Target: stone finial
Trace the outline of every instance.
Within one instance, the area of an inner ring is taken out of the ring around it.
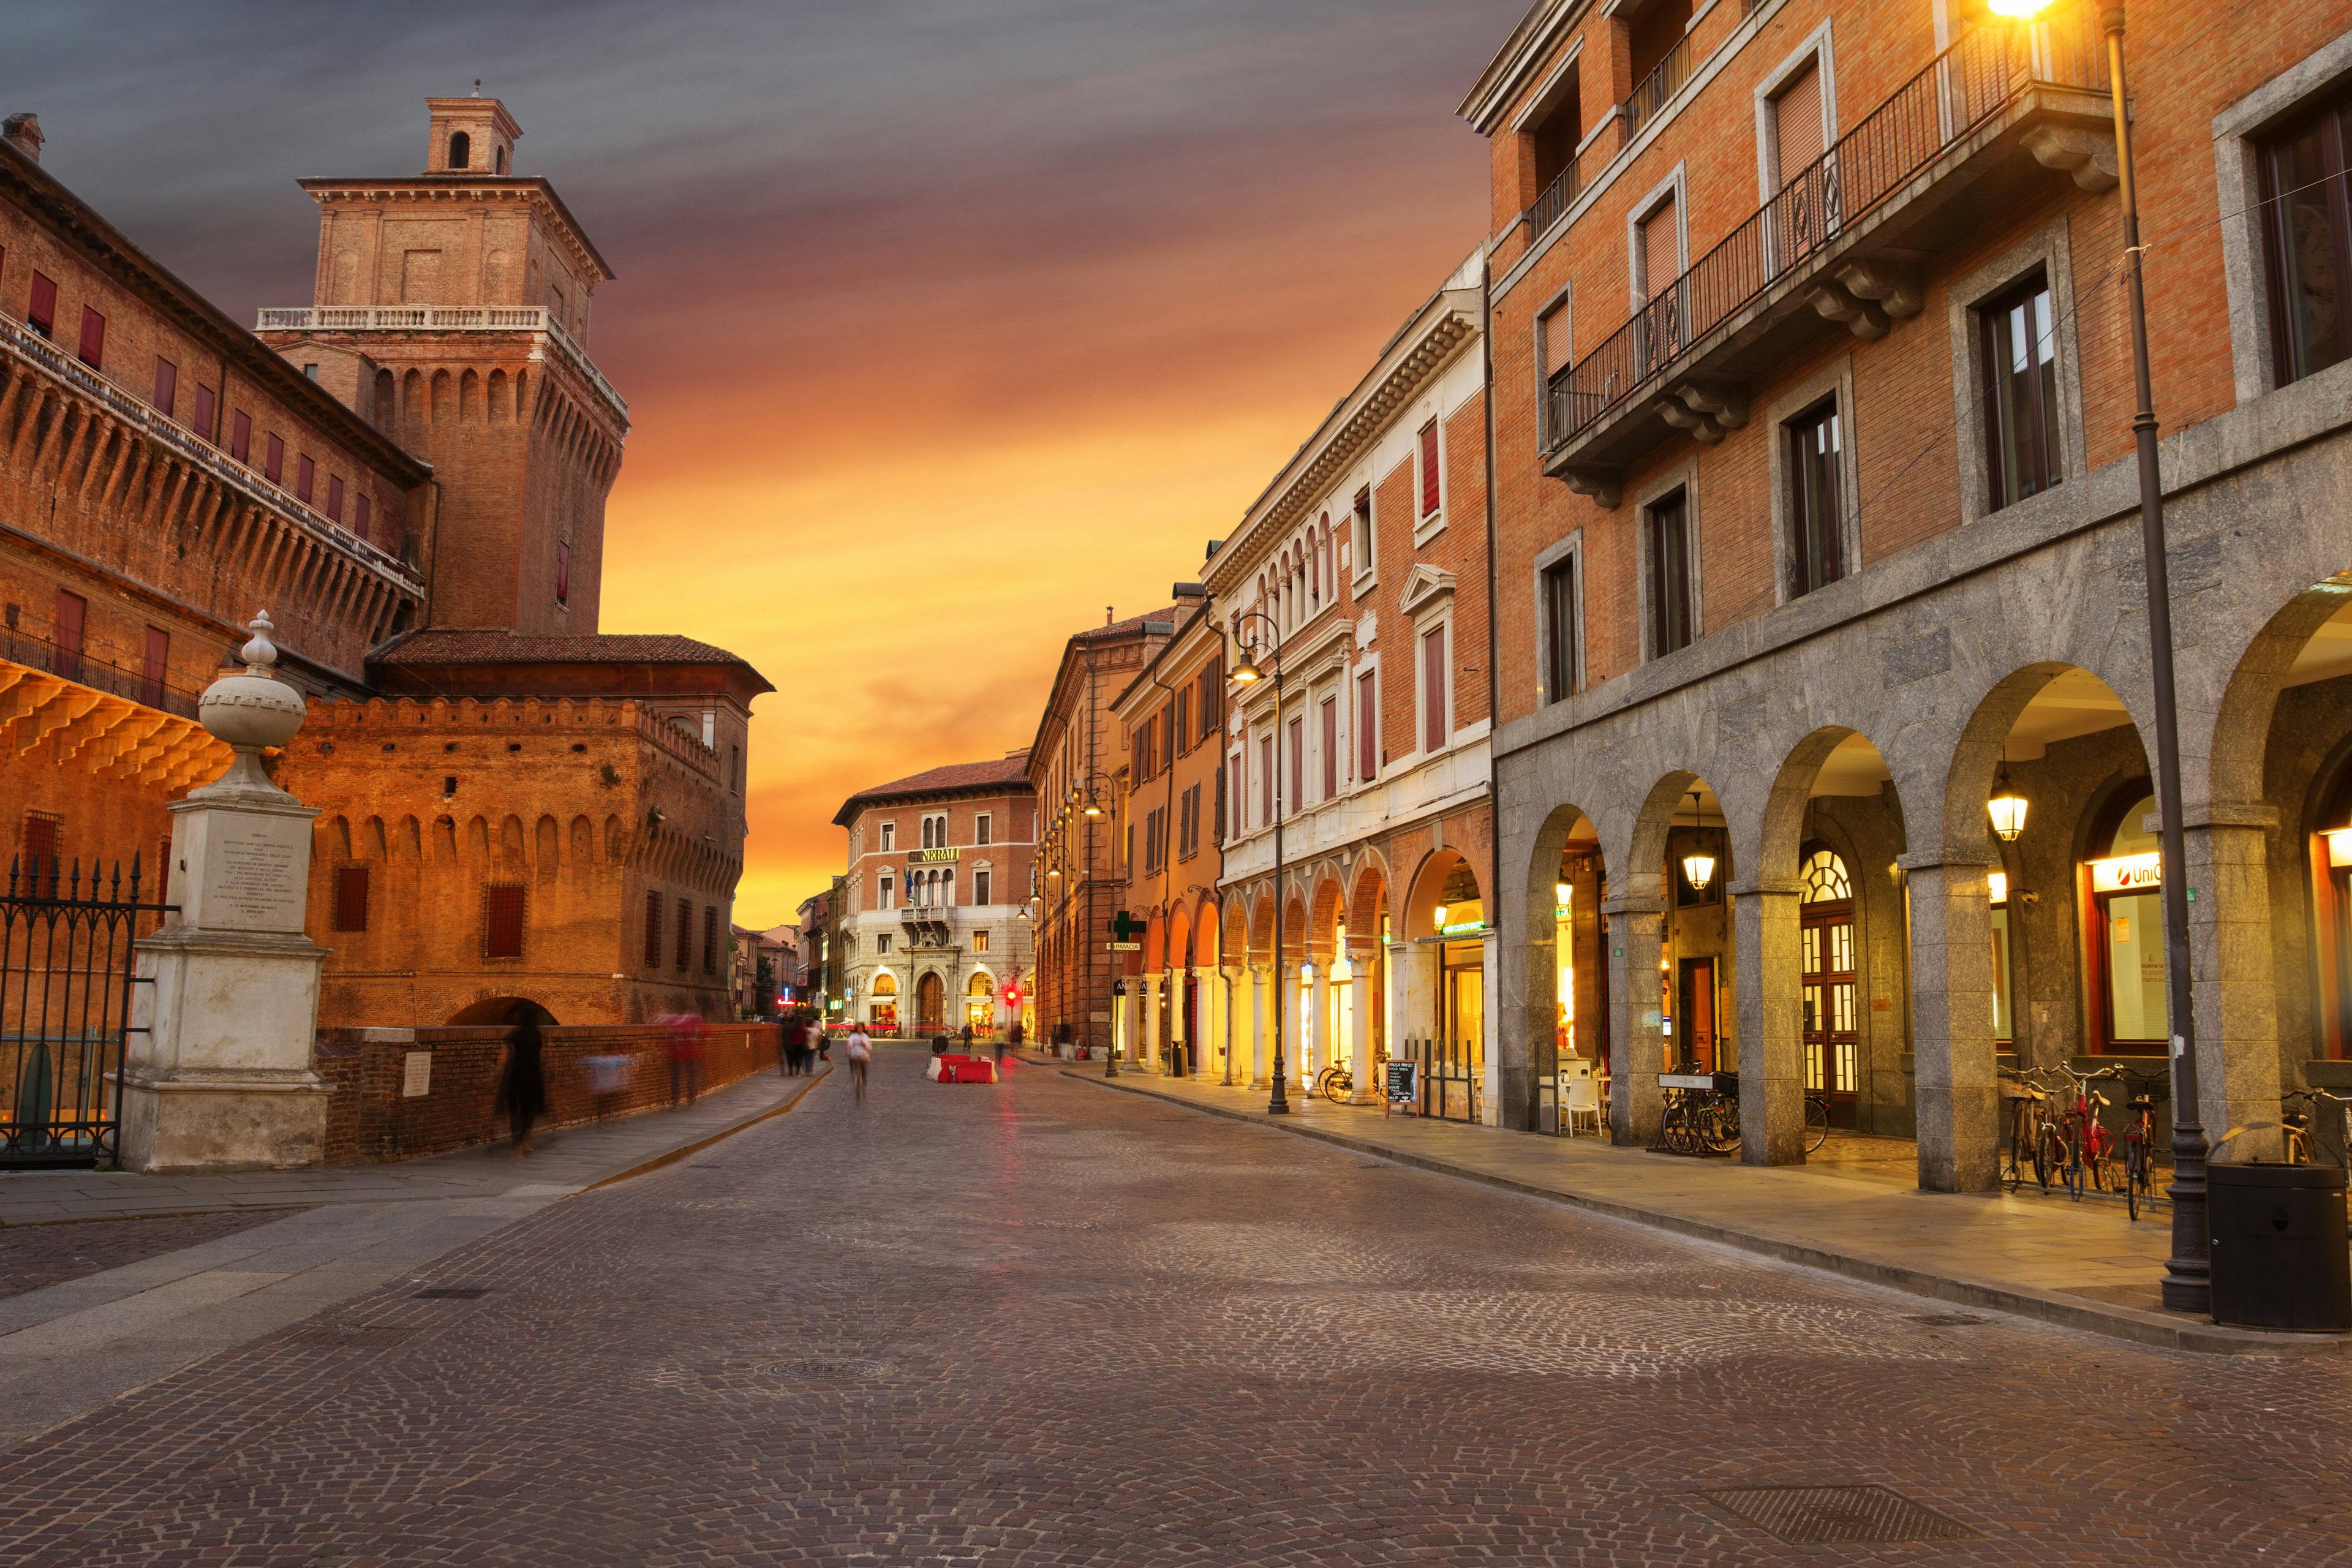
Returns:
[[[282,747],[303,727],[307,709],[300,694],[271,673],[278,654],[268,635],[275,628],[265,611],[248,624],[254,635],[239,651],[247,666],[243,673],[221,677],[208,686],[199,700],[198,717],[205,731],[232,747],[236,757],[219,780],[205,787],[205,791],[257,790],[274,796],[284,796],[261,768],[258,753],[266,747]]]

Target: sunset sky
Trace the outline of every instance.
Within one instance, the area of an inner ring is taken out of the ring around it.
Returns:
[[[1524,8],[1524,0],[780,0],[764,4],[132,5],[16,7],[0,57],[0,110],[40,113],[48,168],[239,320],[261,305],[310,303],[316,217],[297,177],[417,172],[425,161],[425,97],[467,93],[478,76],[523,125],[516,172],[551,177],[619,276],[595,294],[593,356],[630,401],[635,424],[609,510],[603,630],[687,632],[747,657],[780,689],[755,708],[750,845],[737,921],[775,924],[842,867],[835,808],[854,790],[943,763],[996,756],[1027,742],[1066,636],[1164,603],[1404,317],[1475,244],[1484,227],[1486,146],[1452,110]]]

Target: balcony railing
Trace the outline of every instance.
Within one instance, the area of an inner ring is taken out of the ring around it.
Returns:
[[[412,597],[423,595],[424,582],[406,563],[323,514],[230,456],[206,438],[160,412],[145,398],[51,343],[47,338],[14,318],[0,316],[0,347],[106,406],[110,414],[172,449],[174,453],[265,507],[395,582]]]
[[[532,331],[545,334],[576,372],[592,383],[625,422],[629,406],[550,310],[541,307],[460,307],[432,305],[264,308],[259,313],[256,331]]]
[[[1695,345],[1780,280],[1814,260],[1847,228],[1905,189],[1937,158],[2032,89],[2046,86],[2105,90],[2105,55],[2092,7],[2084,5],[2032,28],[1997,24],[1971,30],[1902,87],[1677,279],[1636,308],[1627,322],[1549,384],[1547,415],[1548,447],[1555,450],[1656,382],[1689,356]]]
[[[1561,169],[1524,215],[1530,240],[1550,228],[1597,175],[1630,146],[1639,132],[1689,81],[1692,70],[1688,36],[1682,37],[1624,100],[1612,109],[1611,118],[1618,129],[1614,139],[1606,134],[1606,127]]]
[[[1687,33],[1676,42],[1619,106],[1622,143],[1630,144],[1642,130],[1688,82],[1693,66]]]

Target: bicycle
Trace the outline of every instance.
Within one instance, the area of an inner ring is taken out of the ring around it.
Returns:
[[[1334,1063],[1322,1070],[1317,1079],[1316,1092],[1335,1104],[1346,1104],[1355,1089],[1351,1068],[1344,1063]]]
[[[1828,1104],[1825,1095],[1808,1093],[1804,1100],[1805,1120],[1804,1150],[1809,1154],[1816,1152],[1826,1142],[1831,1128]]]
[[[2313,1129],[2312,1121],[2322,1104],[2337,1106],[2336,1162],[2342,1164],[2352,1152],[2352,1100],[2321,1089],[2292,1091],[2282,1096],[2282,1129],[2284,1138],[2284,1156],[2287,1163],[2312,1164],[2319,1144]]]
[[[2091,1083],[2118,1076],[2113,1068],[2085,1074],[2064,1064],[2054,1064],[2051,1070],[2063,1077],[2074,1089],[2074,1101],[2057,1118],[2063,1133],[2066,1156],[2063,1172],[2069,1194],[2079,1203],[2086,1187],[2100,1192],[2108,1191],[2105,1166],[2115,1156],[2115,1136],[2098,1118],[2098,1110],[2112,1104],[2105,1094],[2090,1088]]]
[[[2142,1207],[2154,1205],[2155,1131],[2154,1110],[2159,1089],[2167,1081],[2165,1075],[2120,1068],[2119,1076],[2131,1087],[2126,1107],[2129,1118],[2124,1137],[2125,1189],[2128,1218],[2136,1222]]]

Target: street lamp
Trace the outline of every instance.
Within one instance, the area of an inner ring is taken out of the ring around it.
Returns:
[[[2209,1150],[2200,1114],[2193,1023],[2181,783],[2167,551],[2147,324],[2143,264],[2124,63],[2125,5],[2112,0],[2100,10],[2107,42],[2112,115],[2116,145],[2137,401],[2133,422],[2137,448],[2158,767],[2161,885],[2174,1109],[2171,1253],[2160,1290],[2164,1305],[2182,1311],[2210,1312],[2210,1286],[2206,1165]],[[2030,22],[2048,10],[2056,0],[1986,0],[1994,16]]]
[[[1291,1113],[1286,1093],[1283,1024],[1287,1000],[1284,990],[1283,942],[1284,805],[1281,784],[1281,758],[1283,666],[1278,646],[1279,627],[1262,611],[1251,610],[1234,621],[1233,629],[1237,637],[1242,623],[1252,620],[1265,621],[1273,640],[1268,644],[1273,663],[1274,704],[1273,742],[1274,777],[1272,783],[1275,858],[1274,879],[1275,904],[1274,954],[1275,979],[1274,1053],[1271,1093],[1267,1111],[1271,1116]],[[1245,653],[1234,665],[1229,679],[1245,688],[1265,678],[1255,660]]]
[[[1988,802],[1989,816],[1995,834],[2002,842],[2013,842],[2021,836],[2027,819],[2029,801],[2010,786],[2004,764],[1996,782],[1996,793]]]

